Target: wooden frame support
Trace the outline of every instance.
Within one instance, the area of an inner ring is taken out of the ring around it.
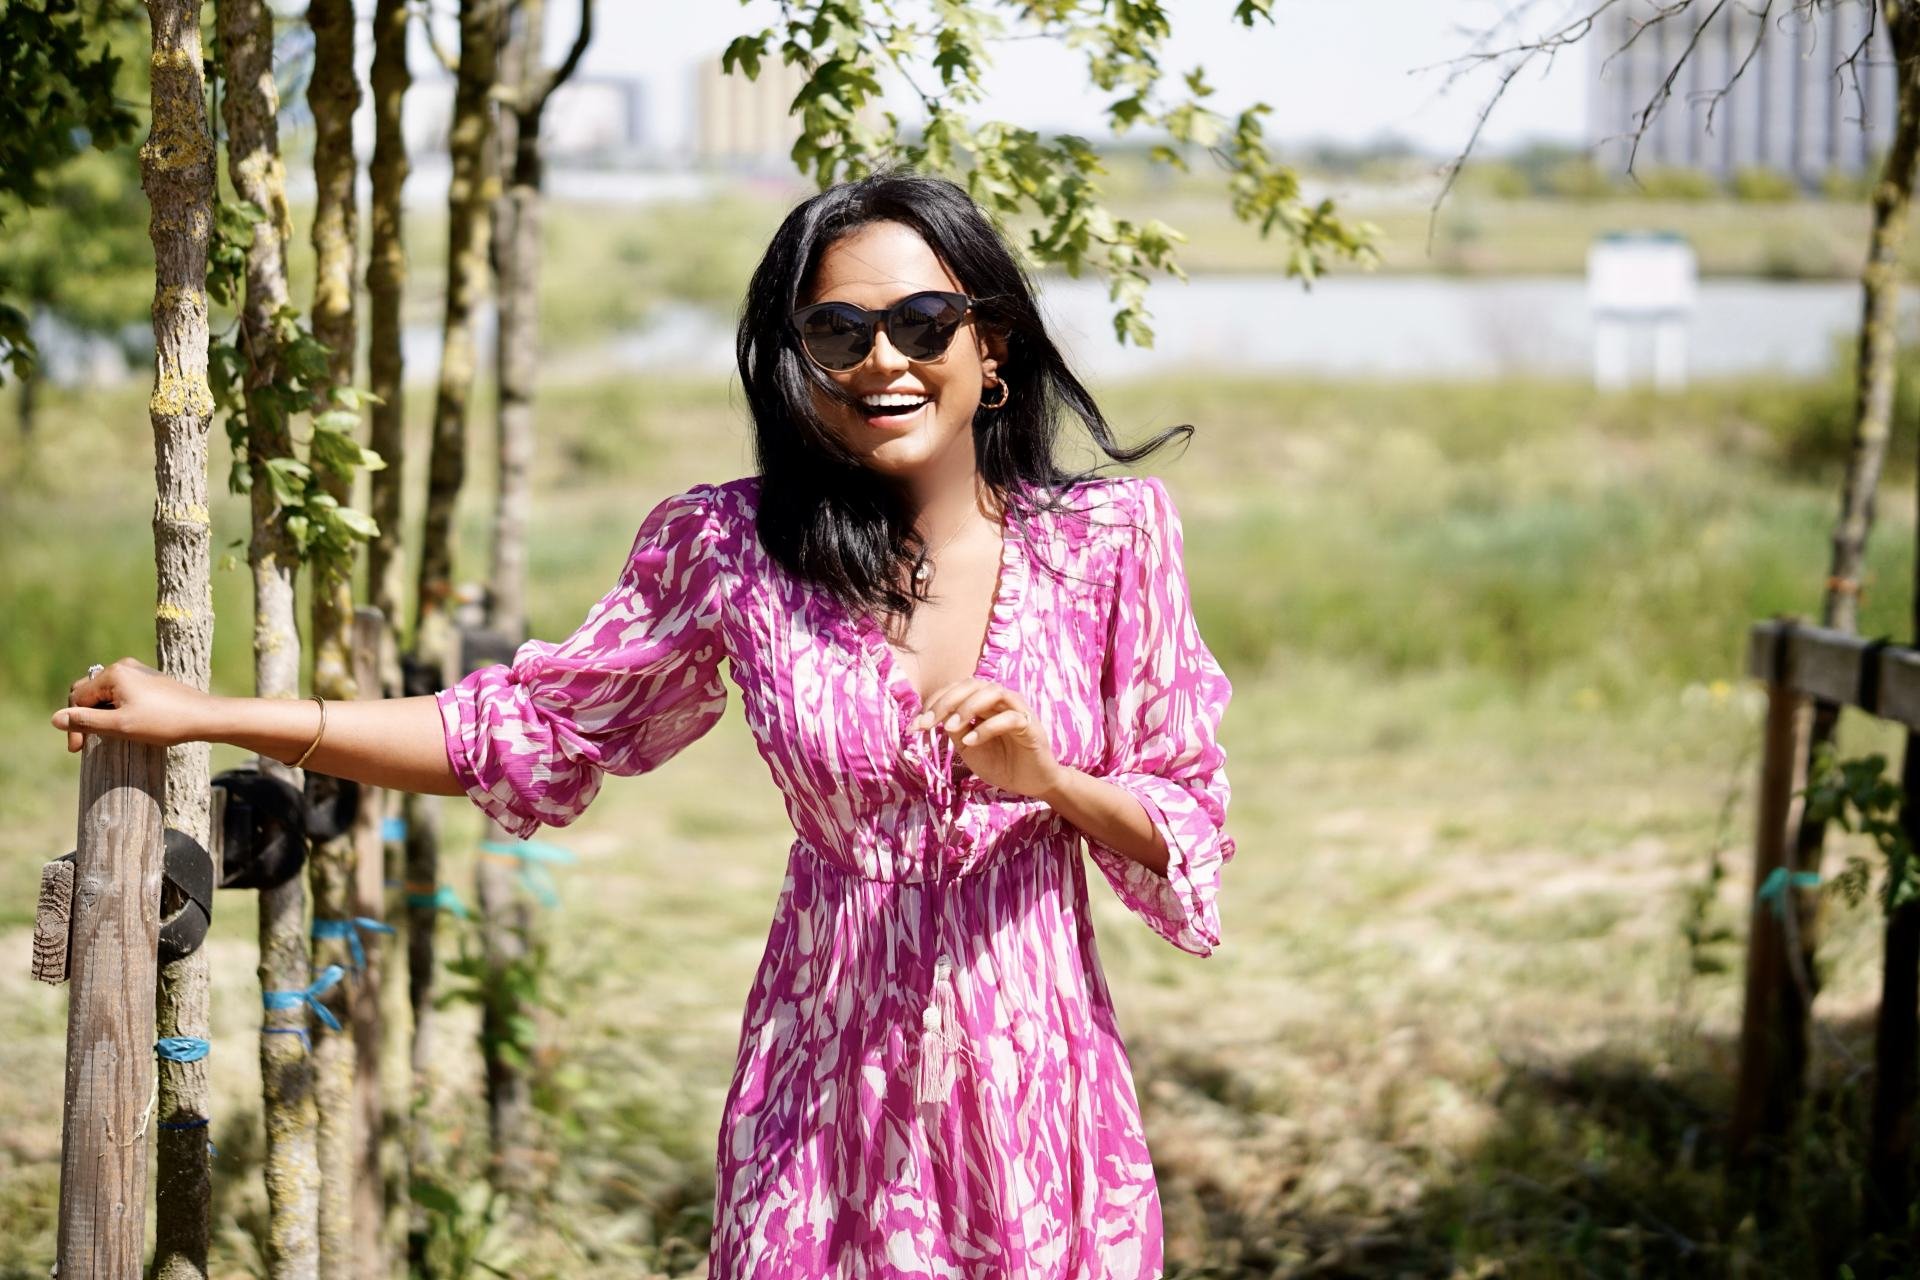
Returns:
[[[1816,901],[1789,880],[1777,901],[1760,901],[1759,889],[1780,873],[1796,873],[1795,848],[1804,802],[1800,795],[1815,701],[1857,709],[1920,731],[1920,650],[1782,618],[1755,624],[1749,632],[1747,674],[1765,683],[1768,697],[1759,783],[1738,1087],[1729,1129],[1729,1148],[1737,1156],[1761,1135],[1781,1135],[1789,1128],[1802,1090],[1807,1039],[1808,993],[1800,988],[1798,935],[1813,926]]]

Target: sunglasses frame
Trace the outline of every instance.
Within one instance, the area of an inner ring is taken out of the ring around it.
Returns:
[[[891,343],[891,314],[915,299],[931,296],[941,298],[959,306],[961,314],[946,344],[937,355],[922,359],[906,356],[911,363],[931,364],[945,359],[961,326],[977,307],[976,300],[963,293],[941,290],[921,290],[905,296],[886,308],[868,309],[843,301],[827,301],[798,308],[790,314],[789,320],[803,353],[813,363],[829,373],[847,373],[859,368],[873,353],[875,336],[885,328]],[[865,331],[867,347],[859,361],[843,369],[836,369],[819,360],[808,346],[802,326],[813,314],[828,309],[836,309],[856,313]]]

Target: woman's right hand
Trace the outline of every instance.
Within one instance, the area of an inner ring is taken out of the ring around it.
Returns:
[[[67,731],[67,748],[70,753],[82,750],[86,733],[114,736],[149,745],[168,746],[200,739],[211,696],[161,673],[129,656],[73,683],[66,708],[53,714],[52,727]]]

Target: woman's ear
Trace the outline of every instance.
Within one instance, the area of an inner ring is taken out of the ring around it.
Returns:
[[[1008,342],[1005,334],[998,330],[982,326],[977,329],[977,344],[983,368],[989,377],[1006,364],[1008,353]]]

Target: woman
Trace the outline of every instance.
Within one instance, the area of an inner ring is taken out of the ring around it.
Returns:
[[[645,516],[619,582],[564,642],[527,641],[509,664],[480,669],[436,696],[304,708],[304,702],[206,697],[126,659],[77,683],[55,727],[161,743],[207,738],[380,786],[470,798],[516,836],[574,821],[610,774],[654,770],[714,725],[724,710],[723,657],[797,832],[745,1016],[718,1144],[712,1278],[821,1276],[1157,1277],[1162,1267],[1160,1206],[1132,1079],[1092,935],[1080,841],[1126,905],[1171,944],[1204,957],[1218,943],[1217,879],[1235,844],[1223,829],[1229,792],[1217,730],[1232,688],[1196,630],[1184,575],[1181,519],[1159,480],[1061,472],[1053,458],[1062,420],[1076,417],[1107,456],[1131,463],[1188,426],[1124,451],[1044,330],[1026,278],[990,221],[953,183],[887,173],[827,190],[792,211],[753,276],[738,334],[738,360],[757,432],[758,474],[670,495]]]

